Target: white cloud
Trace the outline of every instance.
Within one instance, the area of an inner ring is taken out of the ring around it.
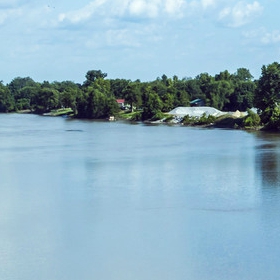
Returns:
[[[157,17],[159,10],[159,6],[160,2],[155,0],[153,1],[135,0],[131,2],[129,6],[129,12],[133,15],[139,16],[142,15],[147,16],[153,18],[153,17]]]
[[[212,7],[216,5],[216,0],[201,0],[201,4],[203,8],[204,9],[208,9],[206,8]]]
[[[165,15],[165,16],[180,17],[183,15],[184,9],[184,4],[187,4],[186,0],[94,0],[87,5],[77,10],[61,12],[58,16],[58,22],[71,22],[72,24],[76,24],[94,17],[96,15],[102,15],[104,20],[109,18],[116,17],[121,18],[123,17],[147,19],[155,19]],[[204,1],[214,1],[212,0],[201,0]]]
[[[108,30],[106,33],[106,40],[108,45],[111,46],[120,46],[135,47],[139,47],[140,45],[139,41],[139,36],[134,36],[134,35],[130,30],[126,29],[118,29],[114,30]]]
[[[261,41],[262,43],[267,44],[274,44],[280,42],[280,32],[279,30],[275,30],[271,32],[267,32],[262,36]]]
[[[253,19],[261,14],[263,9],[259,2],[256,1],[251,4],[250,4],[243,2],[238,2],[235,6],[231,7],[225,7],[219,14],[219,20],[227,25],[231,27],[239,27],[244,25],[252,21],[252,19]]]
[[[105,0],[96,0],[91,2],[87,5],[78,10],[69,12],[67,13],[61,13],[59,16],[59,21],[61,22],[65,20],[67,20],[73,23],[78,23],[85,20],[89,19],[99,7],[100,7],[107,1]]]
[[[265,28],[260,28],[258,29],[257,29],[249,31],[243,33],[244,38],[246,38],[250,43],[253,42],[257,42],[258,44],[267,45],[271,45],[276,44],[280,42],[280,30],[267,31]]]
[[[182,0],[166,0],[165,3],[165,10],[167,13],[172,15],[177,14],[182,14],[182,10],[181,10],[183,7],[184,1]]]

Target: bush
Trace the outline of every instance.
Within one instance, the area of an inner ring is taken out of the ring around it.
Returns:
[[[192,117],[188,115],[185,115],[183,118],[182,123],[185,125],[194,125],[196,123],[197,119],[196,117]]]
[[[130,120],[133,121],[141,121],[142,119],[142,113],[140,112],[136,112],[132,114]]]
[[[164,122],[168,122],[167,123],[172,121],[174,118],[174,116],[172,115],[168,115],[164,120]]]
[[[206,113],[202,113],[204,114],[198,119],[196,124],[201,125],[205,125],[209,124],[214,123],[216,119],[213,115],[208,115],[207,117]]]
[[[184,116],[183,120],[182,121],[184,125],[205,125],[210,124],[215,122],[216,119],[217,118],[211,115],[206,115],[206,113],[204,113],[200,118],[198,117],[191,117],[188,115]]]
[[[253,110],[248,109],[247,112],[248,113],[246,117],[244,119],[244,126],[247,127],[256,127],[260,126],[261,122],[260,116],[252,111]]]
[[[150,120],[152,121],[155,121],[163,119],[165,116],[161,111],[159,111],[153,116],[152,117]]]

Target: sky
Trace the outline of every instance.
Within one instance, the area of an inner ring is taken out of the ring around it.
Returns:
[[[0,47],[1,58],[0,79],[6,84],[16,77],[30,77],[36,81],[73,81],[79,83],[85,81],[86,72],[90,70],[100,70],[108,74],[108,78],[113,79],[120,78],[133,80],[152,81],[164,74],[170,77],[193,78],[202,73],[213,75],[225,70],[235,73],[238,68],[247,68],[257,80],[261,74],[261,67],[280,60],[280,0],[246,0],[242,1],[220,0],[74,0],[0,0],[0,32],[1,36]]]

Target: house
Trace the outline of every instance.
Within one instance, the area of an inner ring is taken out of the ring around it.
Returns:
[[[192,100],[190,103],[191,108],[192,107],[196,107],[205,106],[205,104],[204,100],[200,99],[194,99],[196,100]]]
[[[116,99],[117,104],[118,102],[119,107],[123,109],[124,107],[125,109],[125,99]]]

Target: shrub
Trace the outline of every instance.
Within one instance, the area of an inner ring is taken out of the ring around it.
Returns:
[[[155,121],[163,119],[165,116],[161,111],[157,111],[159,112],[156,112],[156,114],[152,116],[153,117],[149,120],[154,121]]]
[[[185,125],[194,125],[196,123],[197,119],[196,117],[192,117],[188,115],[185,115],[183,118],[182,123]]]
[[[206,115],[206,113],[202,113],[204,114],[200,117],[191,117],[188,115],[184,116],[183,120],[182,121],[184,125],[205,125],[210,124],[215,122],[216,119],[217,118],[211,115]]]
[[[206,113],[202,113],[204,114],[198,119],[196,124],[201,125],[205,125],[210,124],[215,122],[216,118],[212,115],[206,115]]]
[[[141,121],[142,119],[142,113],[140,112],[137,112],[133,113],[130,119],[132,121]]]
[[[164,120],[164,122],[168,122],[167,123],[172,121],[174,118],[174,116],[172,115],[168,115]]]
[[[244,119],[244,123],[245,127],[256,127],[260,126],[261,122],[260,116],[252,111],[253,110],[248,109],[247,112],[248,113],[246,117]]]

